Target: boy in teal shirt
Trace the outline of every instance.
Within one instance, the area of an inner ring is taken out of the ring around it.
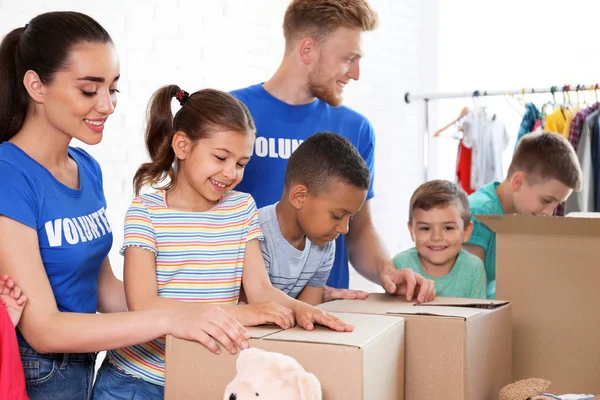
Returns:
[[[480,188],[469,197],[470,211],[473,216],[473,233],[463,248],[479,257],[484,262],[487,284],[487,299],[494,299],[496,291],[496,242],[495,233],[476,219],[476,215],[496,215],[509,214],[532,215],[551,215],[555,207],[561,202],[566,200],[572,192],[581,190],[582,182],[582,174],[577,155],[569,142],[558,134],[546,132],[528,134],[521,140],[513,156],[506,179],[502,182],[492,182]]]
[[[416,246],[397,255],[393,259],[396,269],[409,268],[435,282],[437,295],[447,297],[477,298],[482,299],[486,298],[486,277],[482,260],[461,248],[462,244],[468,240],[473,229],[467,196],[456,184],[448,181],[434,180],[421,185],[413,194],[410,201],[408,229]]]

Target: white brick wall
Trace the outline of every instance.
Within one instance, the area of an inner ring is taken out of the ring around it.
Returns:
[[[229,90],[267,80],[279,64],[284,46],[281,27],[283,15],[288,2],[284,0],[106,0],[101,2],[89,0],[32,0],[28,1],[0,0],[0,34],[4,34],[42,12],[54,10],[74,10],[86,13],[97,19],[111,34],[120,55],[122,76],[120,86],[119,104],[115,114],[110,118],[101,144],[88,149],[99,161],[103,169],[109,216],[115,236],[111,259],[116,275],[122,275],[122,258],[117,254],[122,237],[124,215],[132,197],[131,180],[139,164],[147,158],[142,138],[145,108],[152,92],[164,84],[177,83],[190,92],[206,86]],[[366,37],[361,79],[347,88],[346,104],[367,115],[374,125],[377,136],[376,159],[376,197],[373,202],[375,222],[390,252],[395,253],[411,245],[406,226],[408,199],[413,190],[423,179],[421,138],[422,118],[421,107],[404,105],[404,91],[429,90],[435,89],[437,42],[437,0],[371,0],[380,17],[380,28]],[[353,277],[353,287],[374,288],[359,277]]]

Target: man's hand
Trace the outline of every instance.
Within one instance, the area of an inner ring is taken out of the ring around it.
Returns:
[[[385,272],[381,277],[382,286],[388,293],[398,295],[405,295],[407,301],[412,301],[414,296],[416,296],[419,303],[427,302],[433,300],[436,296],[435,283],[432,281],[425,278],[411,269],[406,268],[403,269]]]
[[[326,285],[323,289],[323,302],[343,299],[352,300],[365,300],[368,296],[368,292],[360,290],[342,289],[337,289]]]

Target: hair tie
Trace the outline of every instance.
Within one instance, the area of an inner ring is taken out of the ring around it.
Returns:
[[[189,98],[189,93],[183,90],[179,90],[181,91],[176,92],[175,97],[179,102],[182,107],[185,103],[186,103]]]

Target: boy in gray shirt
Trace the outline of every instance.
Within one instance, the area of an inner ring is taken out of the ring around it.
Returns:
[[[356,148],[344,136],[324,131],[309,137],[293,152],[287,164],[283,194],[279,202],[259,209],[259,218],[264,237],[261,246],[268,274],[273,285],[290,296],[313,305],[323,303],[323,291],[333,264],[335,252],[335,240],[339,234],[347,234],[350,220],[363,206],[370,184],[369,170]]]

